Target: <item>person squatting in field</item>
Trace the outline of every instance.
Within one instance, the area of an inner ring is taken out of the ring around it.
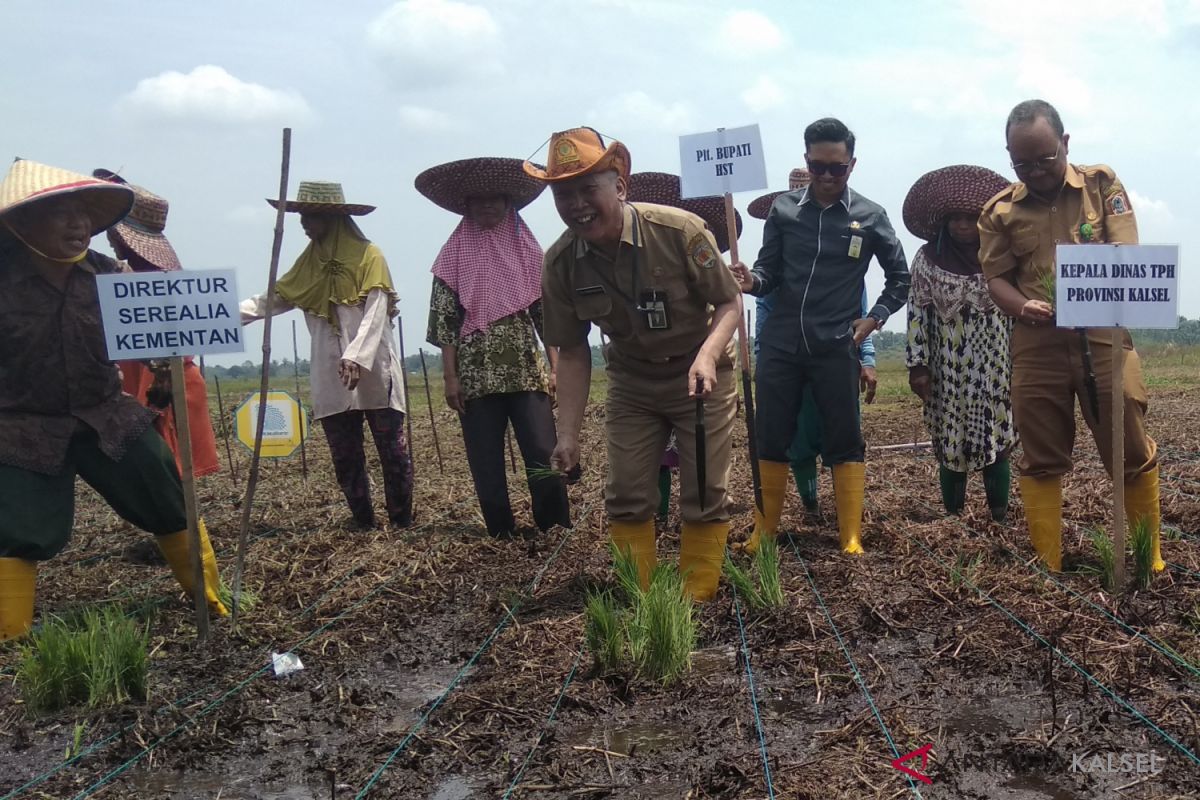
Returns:
[[[191,593],[194,581],[188,554],[187,520],[180,472],[170,448],[152,427],[158,415],[122,391],[119,369],[107,357],[96,276],[124,270],[115,260],[89,249],[91,238],[124,218],[134,203],[134,192],[128,187],[29,161],[17,160],[0,186],[0,543],[0,640],[22,636],[32,625],[37,565],[63,550],[72,533],[76,475],[92,486],[123,519],[153,534],[180,585]],[[218,566],[203,525],[199,533],[207,603],[215,614],[227,613],[218,598]]]

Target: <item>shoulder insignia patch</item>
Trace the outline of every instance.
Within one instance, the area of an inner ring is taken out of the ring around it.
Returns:
[[[687,250],[690,258],[696,266],[705,269],[710,269],[718,265],[718,258],[713,247],[706,236],[701,233],[697,233],[688,241]]]
[[[1107,199],[1109,209],[1113,215],[1120,215],[1130,213],[1132,210],[1128,200],[1125,195],[1124,191],[1117,187],[1117,191],[1111,193]]]

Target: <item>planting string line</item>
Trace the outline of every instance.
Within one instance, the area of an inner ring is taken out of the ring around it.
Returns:
[[[365,797],[390,765],[405,749],[432,715],[450,695],[478,660],[490,647],[493,642],[515,617],[516,613],[527,599],[535,592],[544,574],[557,559],[564,546],[576,529],[570,528],[566,532],[556,548],[539,570],[523,594],[505,614],[476,651],[460,669],[444,690],[422,716],[410,729],[404,738],[377,769],[363,787],[355,796],[355,800]],[[579,515],[579,519],[584,519],[591,509]]]
[[[536,751],[542,742],[548,728],[552,723],[568,688],[575,676],[584,651],[584,643],[581,642],[570,669],[547,718],[525,758],[521,766],[512,780],[501,800],[508,800],[517,786]]]
[[[741,640],[742,660],[744,664],[748,682],[748,686],[753,712],[769,799],[774,800],[775,797],[769,762],[768,751],[759,706],[757,702],[757,692],[750,658],[750,654],[737,591],[735,587],[731,586],[734,598],[734,606]]]
[[[860,688],[887,741],[895,759],[899,759],[901,755],[875,703],[865,680],[854,660],[844,639],[822,597],[806,561],[801,554],[794,540],[791,540],[791,546],[804,571],[805,576],[838,642]],[[919,800],[923,797],[914,778],[906,773],[910,789]]]
[[[986,601],[1006,616],[1027,635],[1048,649],[1103,693],[1156,733],[1165,741],[1194,763],[1200,766],[1200,756],[1198,756],[1151,720],[1131,703],[1123,698],[1056,646],[1043,637],[1039,633],[974,583],[969,577],[960,573],[960,579],[974,590]],[[952,571],[919,537],[911,537],[926,553],[931,559],[945,570]]]

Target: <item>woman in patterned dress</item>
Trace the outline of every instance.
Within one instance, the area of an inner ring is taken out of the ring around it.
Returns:
[[[541,332],[541,277],[543,250],[518,212],[544,190],[544,184],[525,175],[520,159],[478,158],[447,163],[425,170],[415,181],[416,188],[432,202],[463,217],[435,260],[427,340],[442,350],[446,403],[460,415],[468,460],[487,531],[494,536],[512,533],[516,527],[508,491],[504,459],[505,433],[511,421],[525,465],[534,520],[542,532],[555,525],[570,526],[569,504],[564,477],[546,473],[557,440],[550,398],[553,376],[548,381],[538,343]],[[557,351],[546,348],[552,371]]]
[[[910,387],[924,402],[924,420],[930,433],[938,462],[943,505],[950,514],[960,514],[965,504],[968,473],[981,469],[989,509],[994,520],[1003,521],[1008,509],[1010,480],[1009,455],[1017,440],[1010,398],[1011,366],[1009,344],[1011,321],[993,305],[978,260],[978,218],[986,202],[1009,184],[1001,175],[980,166],[955,165],[928,172],[911,187],[902,210],[907,229],[927,243],[918,250],[911,267],[912,283],[908,306],[908,337],[906,355]]]

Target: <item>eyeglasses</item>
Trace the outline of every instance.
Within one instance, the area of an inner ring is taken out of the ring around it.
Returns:
[[[836,163],[830,164],[810,161],[806,160],[809,171],[815,176],[820,176],[827,173],[833,177],[844,177],[848,172],[850,168],[850,163]]]
[[[1031,161],[1010,162],[1010,165],[1014,172],[1021,174],[1026,174],[1036,169],[1044,171],[1052,169],[1057,162],[1062,150],[1062,143],[1060,139],[1054,156],[1046,156],[1035,159]]]

